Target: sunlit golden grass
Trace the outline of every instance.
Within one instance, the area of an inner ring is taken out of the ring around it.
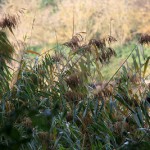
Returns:
[[[62,2],[56,1],[57,10],[54,13],[51,5],[41,7],[42,0],[31,0],[29,5],[27,1],[19,0],[9,0],[2,5],[2,13],[8,13],[13,14],[22,9],[24,9],[24,13],[21,18],[21,22],[18,28],[15,32],[19,40],[28,42],[31,45],[35,45],[43,43],[47,43],[64,42],[68,40],[73,34],[78,33],[82,31],[86,32],[86,38],[88,39],[106,36],[110,34],[118,39],[118,44],[123,43],[127,41],[132,39],[137,33],[148,33],[150,24],[149,18],[150,16],[148,4],[149,4],[148,0],[144,0],[141,5],[138,1],[126,2],[125,0],[121,0],[116,2],[116,0],[103,1],[95,0],[87,0],[83,1],[77,0],[76,1],[70,0],[60,1]]]

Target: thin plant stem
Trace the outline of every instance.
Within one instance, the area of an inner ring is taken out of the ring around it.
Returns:
[[[136,45],[135,48],[133,48],[131,52],[128,56],[124,61],[122,64],[113,75],[106,84],[104,88],[102,89],[105,89],[114,77],[122,67],[127,61],[137,47]]]

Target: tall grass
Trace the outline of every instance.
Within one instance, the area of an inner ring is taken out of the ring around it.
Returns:
[[[103,83],[103,78],[101,72],[101,67],[106,65],[116,54],[111,44],[117,40],[111,36],[106,37],[102,39],[92,39],[88,41],[84,41],[81,33],[73,36],[69,41],[57,46],[41,55],[32,51],[24,51],[20,64],[17,75],[11,73],[6,60],[10,58],[13,52],[13,48],[6,35],[0,40],[2,46],[0,50],[1,54],[1,64],[3,64],[0,70],[0,76],[1,80],[0,85],[0,149],[9,150],[23,149],[24,150],[29,149],[33,150],[40,149],[46,150],[48,149],[52,150],[58,149],[62,150],[69,149],[79,150],[90,149],[88,150],[103,149],[109,150],[114,149],[150,149],[149,141],[150,137],[150,118],[149,114],[150,100],[150,90],[149,85],[145,84],[146,74],[149,68],[149,60],[150,56],[141,55],[140,51],[136,45],[107,83]],[[28,53],[38,54],[36,58],[32,59],[28,59]],[[141,47],[145,42],[149,44],[147,37],[143,36],[143,42],[140,41]],[[132,56],[133,65],[127,65],[127,61]],[[8,52],[7,59],[2,55],[4,50]],[[10,28],[10,32],[13,26],[6,24],[5,28]],[[10,84],[14,77],[16,80],[10,87]]]

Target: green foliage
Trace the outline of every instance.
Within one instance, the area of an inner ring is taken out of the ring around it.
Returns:
[[[116,72],[113,79],[115,83],[115,85],[106,84],[100,89],[92,87],[90,84],[93,80],[102,81],[100,66],[104,66],[108,63],[110,58],[102,57],[104,53],[107,55],[110,49],[105,46],[99,46],[100,41],[86,45],[78,45],[77,41],[75,37],[69,42],[65,43],[68,47],[62,45],[58,45],[53,49],[54,53],[53,55],[48,52],[40,56],[30,60],[23,58],[17,79],[17,81],[10,90],[9,83],[12,78],[5,62],[0,74],[2,79],[0,83],[0,148],[5,150],[26,149],[32,150],[39,149],[58,149],[62,150],[66,149],[70,150],[83,149],[104,149],[108,150],[115,149],[149,149],[150,130],[149,129],[150,124],[149,107],[149,99],[150,89],[141,81],[145,80],[144,76],[147,71],[147,68],[149,57],[142,60],[139,49],[137,47],[130,52],[130,54],[124,62],[122,66]],[[129,56],[133,56],[133,65],[125,65],[125,62],[128,60]],[[66,50],[64,54],[64,49]]]
[[[121,65],[126,58],[130,53],[131,51],[135,46],[135,41],[131,41],[133,42],[130,42],[126,44],[120,46],[116,46],[115,49],[117,56],[110,60],[110,63],[105,66],[107,67],[103,67],[101,71],[104,77],[104,79],[108,80],[115,72],[117,69],[119,65]],[[149,56],[150,47],[148,46],[146,46],[144,50],[144,54],[146,58]],[[129,65],[133,65],[132,57],[130,57],[127,62],[128,62]],[[142,49],[139,45],[140,55],[141,59],[142,57],[143,53],[141,49]],[[137,58],[135,55],[136,58],[137,60]],[[135,54],[135,52],[133,53]]]
[[[0,32],[0,56],[1,64],[2,66],[4,62],[5,64],[5,61],[11,62],[10,61],[12,57],[13,52],[14,54],[14,49],[12,45],[10,44],[9,40],[8,40],[6,35],[5,32],[1,31]]]

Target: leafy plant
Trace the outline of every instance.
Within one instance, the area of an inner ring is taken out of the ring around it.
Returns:
[[[69,41],[61,45],[57,44],[55,48],[48,51],[38,56],[34,59],[27,59],[27,53],[24,53],[22,60],[21,60],[16,82],[10,88],[10,82],[14,76],[7,65],[7,61],[13,55],[13,50],[10,51],[11,45],[8,41],[7,37],[3,31],[6,40],[2,40],[1,49],[8,50],[9,53],[1,60],[3,69],[0,70],[1,79],[0,86],[0,149],[32,149],[30,150],[38,149],[69,149],[104,149],[108,150],[115,149],[149,149],[150,130],[149,129],[150,123],[149,108],[150,104],[149,100],[150,90],[145,81],[145,74],[148,69],[149,57],[142,57],[137,46],[133,49],[121,65],[107,82],[103,84],[103,77],[101,73],[101,68],[108,64],[113,56],[117,55],[111,44],[117,40],[111,36],[100,39],[92,39],[87,42],[83,40],[82,33],[74,35]],[[127,61],[132,55],[133,65],[126,65]],[[141,46],[146,43],[149,44],[149,39],[145,41],[140,42]]]

